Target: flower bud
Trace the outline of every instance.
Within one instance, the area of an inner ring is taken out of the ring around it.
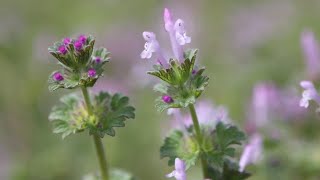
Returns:
[[[67,50],[65,46],[64,45],[60,45],[62,46],[59,46],[58,50],[60,54],[61,54],[65,55],[67,52]]]
[[[71,38],[67,37],[68,38],[64,38],[63,41],[64,45],[67,45],[71,43]]]
[[[89,69],[88,72],[88,76],[91,77],[95,77],[96,75],[96,70],[94,69]]]
[[[53,79],[56,81],[63,81],[64,79],[64,78],[60,72],[57,72],[53,74]]]
[[[162,95],[162,99],[165,103],[169,103],[168,104],[173,102],[173,100],[171,96],[165,95],[163,97]]]

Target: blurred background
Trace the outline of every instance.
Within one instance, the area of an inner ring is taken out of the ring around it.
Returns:
[[[254,174],[251,179],[265,180],[270,179],[293,180],[306,179],[315,180],[320,179],[320,123],[314,104],[306,110],[299,107],[299,101],[302,91],[299,86],[299,81],[308,79],[316,82],[317,78],[309,75],[301,43],[301,33],[307,30],[312,31],[320,41],[320,0],[226,0],[222,1],[214,0],[137,0],[133,1],[101,0],[56,1],[33,0],[24,1],[12,0],[1,0],[0,15],[0,74],[1,78],[0,101],[0,180],[43,180],[80,179],[83,175],[96,170],[98,166],[92,141],[86,132],[69,137],[64,140],[58,135],[52,133],[51,126],[47,118],[52,106],[58,102],[60,96],[71,91],[61,90],[51,93],[47,90],[47,76],[57,68],[56,61],[47,51],[47,47],[66,36],[75,36],[81,34],[91,34],[96,37],[96,46],[105,46],[112,54],[112,60],[108,65],[104,78],[100,79],[94,91],[99,90],[119,91],[130,96],[137,109],[136,119],[127,121],[127,126],[116,130],[116,137],[107,137],[103,139],[110,166],[130,171],[142,180],[161,180],[173,169],[167,166],[167,159],[160,160],[159,148],[170,126],[170,118],[164,113],[157,112],[154,107],[154,100],[157,94],[151,90],[157,80],[144,74],[154,62],[139,59],[144,43],[142,32],[146,30],[155,32],[163,48],[170,54],[169,38],[164,30],[162,17],[163,7],[168,7],[175,18],[182,18],[185,22],[187,32],[192,38],[192,42],[187,48],[200,48],[198,63],[206,67],[211,83],[201,98],[226,107],[233,122],[250,135],[252,128],[257,129],[264,138],[263,158],[255,165],[251,165],[246,169]],[[188,171],[189,179],[194,180],[199,179],[200,173],[198,168]]]

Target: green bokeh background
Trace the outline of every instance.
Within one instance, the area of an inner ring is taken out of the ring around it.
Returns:
[[[217,104],[222,104],[228,107],[231,118],[242,128],[245,120],[252,90],[255,83],[263,81],[273,81],[277,86],[298,88],[298,82],[305,78],[305,67],[300,44],[300,34],[306,28],[311,28],[320,39],[320,0],[203,0],[93,0],[89,1],[83,0],[74,1],[58,0],[53,1],[43,0],[1,0],[0,15],[0,119],[0,179],[26,180],[41,180],[80,179],[83,175],[98,169],[93,143],[88,135],[84,133],[61,140],[60,136],[52,133],[47,117],[52,106],[58,102],[59,97],[69,91],[61,90],[50,94],[47,89],[47,76],[57,67],[54,58],[49,55],[45,49],[54,42],[66,36],[89,33],[96,37],[97,44],[108,48],[112,53],[113,58],[107,69],[105,80],[113,80],[111,84],[100,87],[106,90],[113,85],[121,86],[131,98],[137,110],[136,120],[127,121],[127,128],[118,128],[116,138],[107,137],[103,139],[110,165],[124,169],[133,173],[142,180],[156,180],[165,179],[164,175],[173,169],[166,166],[166,160],[159,160],[159,148],[170,123],[165,113],[160,114],[153,108],[156,94],[152,92],[152,86],[143,86],[135,79],[130,81],[137,86],[128,86],[126,79],[130,77],[131,67],[148,63],[140,59],[139,55],[143,48],[144,42],[141,33],[146,30],[157,32],[160,43],[169,50],[169,40],[164,31],[162,19],[162,12],[164,7],[170,8],[174,16],[185,19],[188,33],[194,39],[190,47],[200,48],[199,60],[207,69],[211,83],[201,98],[210,100]],[[262,163],[258,166],[249,168],[254,174],[251,179],[320,179],[320,160],[319,133],[313,133],[311,139],[298,141],[292,146],[281,146],[286,143],[281,141],[279,147],[271,149],[267,154],[278,154],[283,164],[272,166]],[[307,136],[309,130],[300,130],[304,127],[291,128],[290,123],[284,128],[293,133],[303,131],[302,135],[288,138],[292,139]],[[200,171],[196,168],[187,173],[191,180],[200,179]],[[307,128],[316,129],[320,127],[316,120],[305,119],[316,124]]]

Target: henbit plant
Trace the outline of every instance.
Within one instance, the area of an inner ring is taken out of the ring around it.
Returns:
[[[164,16],[165,30],[168,32],[173,51],[174,57],[167,60],[164,55],[155,34],[151,32],[143,32],[143,36],[146,41],[144,50],[141,54],[142,59],[150,59],[155,52],[157,56],[157,62],[154,66],[154,70],[147,73],[162,80],[162,83],[158,84],[153,89],[161,94],[156,100],[156,108],[160,111],[168,110],[174,108],[188,108],[190,112],[192,121],[192,125],[185,125],[185,129],[174,129],[165,139],[164,143],[160,149],[161,158],[169,157],[168,165],[171,166],[175,164],[175,170],[166,177],[174,177],[178,180],[185,180],[186,176],[185,171],[196,164],[199,159],[201,163],[204,179],[220,180],[245,179],[250,175],[243,170],[250,160],[245,160],[249,155],[243,159],[240,167],[235,159],[236,153],[235,145],[241,145],[245,139],[245,135],[235,126],[217,119],[206,119],[200,121],[216,121],[216,123],[200,124],[197,113],[194,105],[207,86],[209,81],[208,77],[204,75],[205,68],[199,68],[195,65],[198,49],[194,49],[183,51],[183,45],[191,42],[191,38],[187,36],[184,26],[184,21],[180,19],[173,23],[169,9],[164,9]]]
[[[108,51],[104,48],[94,49],[95,39],[91,36],[81,35],[74,39],[65,38],[60,42],[56,42],[53,46],[48,48],[49,52],[58,60],[59,70],[53,72],[49,77],[49,90],[54,91],[60,88],[71,89],[81,89],[82,94],[74,93],[64,96],[60,99],[61,104],[54,106],[49,116],[49,120],[53,123],[53,132],[61,134],[63,139],[72,134],[76,134],[81,132],[88,131],[93,138],[100,166],[100,174],[85,175],[85,179],[120,180],[130,180],[134,179],[132,175],[120,170],[110,170],[107,163],[103,145],[101,139],[106,135],[115,136],[115,127],[125,127],[125,120],[135,118],[135,108],[129,105],[129,98],[118,93],[112,94],[105,92],[101,92],[94,94],[89,93],[87,88],[94,86],[95,82],[103,75],[103,67],[110,60]]]

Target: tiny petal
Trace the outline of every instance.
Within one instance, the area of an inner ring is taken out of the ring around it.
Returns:
[[[163,97],[162,95],[162,99],[165,103],[169,103],[168,104],[173,102],[173,100],[171,96],[165,95]]]
[[[176,171],[181,172],[181,171],[185,171],[185,165],[184,161],[180,160],[182,159],[176,158],[175,161],[175,167]]]
[[[63,81],[64,79],[64,78],[60,72],[57,72],[53,74],[53,79],[56,81]]]
[[[154,33],[152,32],[143,32],[143,37],[146,41],[145,45],[144,46],[145,49],[142,51],[140,55],[142,59],[150,59],[152,57],[152,53],[156,52],[157,50],[160,51],[159,48],[159,44]]]
[[[95,77],[96,75],[96,71],[93,69],[89,69],[88,72],[88,76],[91,77]]]
[[[303,98],[302,98],[299,103],[300,107],[302,107],[307,108],[309,105],[309,100],[307,100]]]
[[[68,38],[64,38],[63,41],[64,45],[67,45],[71,43],[71,38],[67,37]]]
[[[173,26],[172,21],[172,19],[170,11],[166,8],[164,10],[164,17],[165,27],[166,31],[171,31],[173,27],[171,26]]]
[[[58,49],[59,53],[63,54],[64,56],[67,52],[67,50],[65,46],[63,45],[59,46]]]

